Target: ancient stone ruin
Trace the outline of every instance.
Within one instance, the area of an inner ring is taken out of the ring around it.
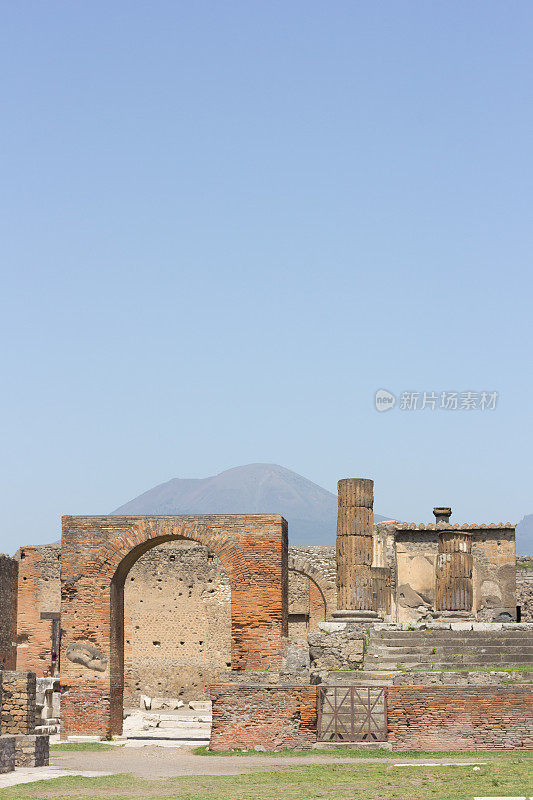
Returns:
[[[288,547],[287,522],[277,515],[126,516],[63,517],[62,545],[20,548],[14,558],[0,556],[0,598],[5,612],[0,621],[0,656],[5,676],[20,669],[35,673],[39,682],[39,732],[56,733],[61,718],[61,737],[109,738],[123,735],[123,718],[151,712],[151,725],[160,725],[154,710],[172,712],[184,703],[214,703],[212,740],[219,747],[252,740],[259,725],[234,723],[240,708],[256,707],[263,731],[271,727],[275,747],[315,740],[380,741],[389,738],[399,750],[408,737],[396,723],[393,710],[409,702],[409,687],[439,687],[444,706],[458,703],[443,687],[462,687],[473,704],[481,685],[493,699],[494,720],[515,701],[502,691],[512,681],[526,706],[531,700],[528,670],[533,661],[533,625],[531,621],[531,569],[516,562],[513,524],[453,525],[451,507],[435,507],[435,524],[373,523],[373,482],[368,479],[339,480],[339,509],[336,547]],[[472,733],[478,747],[497,740]],[[435,733],[430,719],[426,729],[428,742]],[[205,724],[211,706],[202,706]],[[286,719],[279,719],[281,697]]]
[[[10,772],[19,767],[36,767],[49,765],[49,736],[36,731],[36,677],[34,673],[22,671],[1,670],[0,675],[0,773]]]

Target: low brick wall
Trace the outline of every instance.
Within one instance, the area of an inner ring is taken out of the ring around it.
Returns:
[[[386,691],[388,739],[394,750],[418,749],[437,750],[476,750],[533,749],[533,683],[524,685],[438,686],[388,687]]]
[[[1,730],[2,734],[16,735],[21,734],[34,734],[36,717],[36,678],[35,673],[23,671],[2,671]]]
[[[226,750],[234,748],[250,749],[256,747],[267,750],[291,748],[298,749],[309,749],[316,742],[317,734],[316,688],[312,686],[290,685],[268,686],[241,686],[233,684],[219,684],[211,687],[212,711],[213,717],[210,748],[214,750]]]

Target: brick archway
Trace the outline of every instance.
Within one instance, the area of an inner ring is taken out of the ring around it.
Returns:
[[[325,611],[325,616],[331,615],[332,611],[336,610],[336,589],[335,584],[325,578],[321,571],[312,564],[310,560],[298,555],[289,554],[288,559],[288,569],[306,577],[313,583],[322,599],[324,603]]]
[[[61,657],[62,709],[61,735],[90,734],[105,738],[122,733],[123,665],[123,620],[124,580],[135,561],[152,547],[174,539],[189,539],[206,546],[220,559],[228,575],[231,587],[232,669],[273,669],[281,667],[281,640],[287,633],[287,522],[278,515],[202,515],[198,516],[135,516],[63,517],[61,582],[62,586],[61,617],[63,631]]]

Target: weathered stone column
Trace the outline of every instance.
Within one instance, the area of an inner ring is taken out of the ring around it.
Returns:
[[[373,549],[373,481],[369,479],[343,479],[338,482],[338,512],[336,554],[337,564],[337,610],[333,615],[335,619],[349,621],[362,621],[368,619],[375,619],[377,615],[373,608],[373,578],[372,571]]]
[[[451,528],[450,523],[451,507],[438,507],[434,509],[437,525],[446,525],[450,527],[439,532],[438,551],[436,569],[436,610],[441,611],[471,612],[473,601],[472,575],[473,565],[471,537],[467,532]]]

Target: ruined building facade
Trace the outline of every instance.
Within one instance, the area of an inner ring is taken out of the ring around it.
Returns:
[[[194,541],[174,540],[150,548],[131,565],[124,582],[124,703],[137,705],[140,695],[200,697],[231,668],[231,587],[226,568],[210,547]],[[371,540],[371,565],[365,566],[365,586],[376,612],[382,619],[401,622],[427,620],[461,611],[480,621],[515,620],[518,605],[522,621],[532,620],[531,563],[523,558],[516,570],[513,526],[500,525],[455,527],[439,522],[433,525],[412,526],[389,523],[373,526]],[[0,620],[0,656],[5,669],[33,670],[38,676],[52,675],[58,672],[61,590],[60,578],[61,552],[60,544],[21,548],[14,558],[0,555],[0,600],[6,612]],[[337,588],[336,547],[288,547],[288,640],[305,645],[307,635],[337,612]]]

